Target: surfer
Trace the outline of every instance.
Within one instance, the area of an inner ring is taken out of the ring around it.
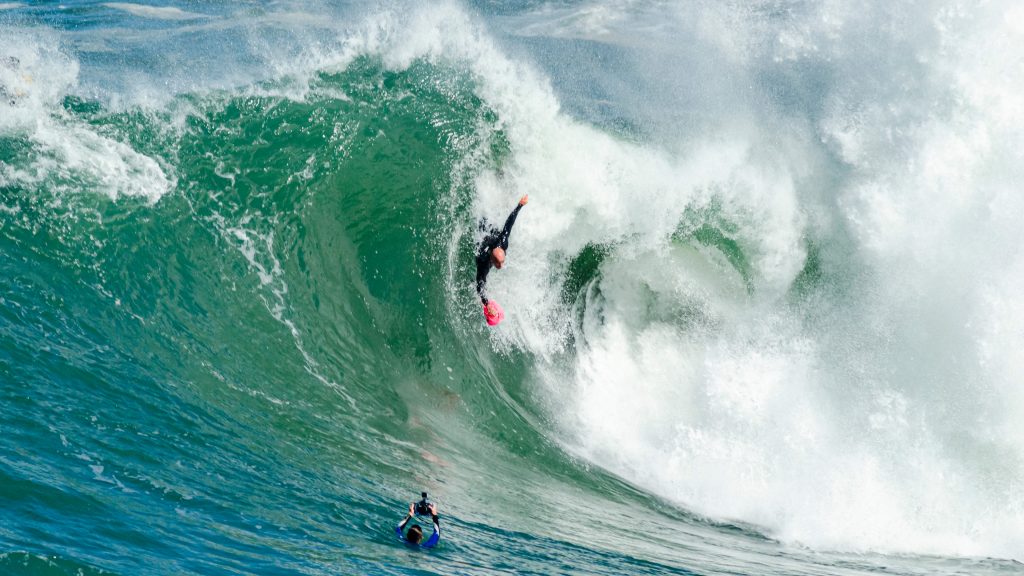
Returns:
[[[411,502],[407,516],[396,526],[395,530],[398,537],[405,542],[426,548],[431,548],[437,545],[440,535],[439,518],[437,512],[436,504],[432,503],[427,504],[427,509],[431,515],[433,526],[433,533],[426,542],[421,543],[423,536],[422,528],[417,524],[413,524],[403,535],[403,530],[407,524],[414,516],[416,512],[416,504]]]
[[[492,228],[479,244],[476,257],[476,289],[484,307],[484,312],[489,324],[494,325],[504,316],[496,302],[488,299],[485,293],[485,288],[488,275],[492,266],[501,269],[505,261],[511,229],[521,208],[527,204],[529,195],[523,195],[519,201],[517,206],[508,217],[502,229]]]

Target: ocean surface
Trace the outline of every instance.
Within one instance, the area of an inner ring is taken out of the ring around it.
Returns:
[[[682,574],[711,575],[1020,575],[1024,569],[1024,5],[1007,1],[591,0],[321,2],[300,0],[105,2],[0,2],[0,575]],[[530,197],[514,228],[506,267],[490,274],[489,291],[508,314],[500,327],[487,328],[475,293],[473,257],[482,219],[501,222],[524,193]],[[392,529],[423,490],[439,505],[443,535],[436,550],[413,549],[397,541]]]

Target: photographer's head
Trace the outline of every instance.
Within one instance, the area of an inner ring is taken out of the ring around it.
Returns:
[[[418,544],[421,542],[423,534],[420,525],[414,525],[410,527],[406,534],[406,539],[410,542],[414,544]]]

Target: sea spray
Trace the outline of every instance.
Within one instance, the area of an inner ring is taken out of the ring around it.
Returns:
[[[707,54],[720,60],[719,73],[750,79],[761,91],[782,80],[777,94],[753,92],[736,115],[764,117],[763,127],[748,131],[733,169],[704,183],[678,177],[659,182],[667,197],[659,202],[642,193],[652,171],[600,172],[615,161],[598,161],[598,191],[625,189],[623,196],[680,220],[677,205],[703,214],[714,235],[671,235],[653,218],[632,219],[625,208],[574,180],[575,192],[594,212],[611,203],[627,223],[651,232],[651,237],[623,235],[612,225],[587,241],[615,246],[577,300],[586,312],[574,335],[567,388],[564,369],[554,368],[546,389],[571,448],[633,481],[708,515],[752,521],[787,539],[822,547],[1020,555],[1022,451],[1015,426],[1021,407],[1006,366],[1017,353],[992,353],[993,330],[1016,342],[994,310],[1018,308],[1004,288],[1018,273],[1019,214],[1011,183],[1019,179],[1019,98],[1010,97],[1014,75],[997,73],[1020,55],[1009,40],[1020,35],[1013,12],[994,5],[974,13],[939,5],[910,8],[878,4],[861,11],[842,3],[773,12],[767,4],[746,9],[665,7],[659,42],[706,24],[700,39],[732,48]],[[681,241],[721,267],[722,281],[735,274],[736,250],[757,269],[745,300],[708,282],[673,244]],[[636,21],[628,6],[597,34],[596,38],[621,37]],[[717,133],[683,133],[688,151],[722,140]],[[532,278],[519,288],[530,311],[542,303]],[[529,250],[556,253],[565,243],[530,245]],[[523,345],[543,356],[549,344],[527,340]],[[991,56],[980,48],[994,42],[1008,48]],[[552,171],[552,165],[540,164],[537,179]],[[697,189],[713,199],[699,204]],[[631,155],[626,145],[612,158]],[[809,262],[801,245],[816,252]],[[563,141],[570,155],[579,148]]]
[[[123,196],[138,196],[154,202],[173,187],[173,176],[169,177],[154,159],[137,152],[123,142],[100,133],[64,113],[60,106],[77,83],[79,63],[61,49],[58,35],[46,29],[14,30],[10,26],[0,29],[0,53],[5,57],[0,69],[0,86],[5,87],[0,103],[0,129],[5,135],[25,138],[30,146],[12,146],[4,152],[4,163],[0,167],[0,186],[30,188],[41,194],[73,195],[97,191],[114,199]]]
[[[975,335],[975,313],[990,314],[993,290],[971,279],[988,276],[985,267],[963,278],[962,270],[988,265],[996,275],[1007,259],[993,256],[1017,243],[1019,233],[1001,225],[1014,210],[991,210],[995,197],[1008,201],[1004,183],[973,167],[992,164],[1008,176],[1018,170],[1018,158],[992,149],[992,134],[1010,144],[1015,107],[1001,89],[994,112],[980,107],[977,83],[946,80],[974,67],[973,27],[999,13],[968,14],[924,6],[921,13],[876,4],[862,14],[838,4],[771,15],[791,27],[765,27],[767,6],[744,10],[713,9],[703,19],[669,6],[659,40],[695,31],[722,61],[721,71],[759,84],[784,78],[784,92],[735,99],[737,117],[766,117],[765,124],[679,135],[685,154],[672,154],[598,133],[563,116],[534,68],[509,61],[462,11],[451,6],[411,14],[395,38],[368,44],[392,66],[403,67],[416,58],[464,60],[480,79],[479,93],[498,111],[513,158],[500,174],[482,173],[475,182],[481,212],[493,218],[516,193],[531,192],[530,216],[519,225],[509,267],[491,290],[514,310],[511,326],[493,336],[499,346],[519,346],[540,358],[538,387],[572,450],[658,493],[709,515],[751,521],[786,539],[823,547],[928,552],[1019,554],[1012,543],[1021,525],[1022,494],[1011,479],[1023,473],[1017,432],[1000,439],[988,430],[1007,427],[1018,409],[986,394],[1002,378],[979,387],[992,360],[977,355],[992,346]],[[564,313],[561,285],[573,257],[594,244],[611,250],[585,289],[571,296],[584,316]],[[625,13],[595,31],[589,18],[570,19],[598,40],[629,30],[633,15]],[[749,283],[748,293],[726,288],[739,274]],[[979,450],[1004,454],[1001,462],[973,456]],[[1009,16],[996,38],[1016,33]],[[836,70],[830,84],[820,84],[828,66]]]

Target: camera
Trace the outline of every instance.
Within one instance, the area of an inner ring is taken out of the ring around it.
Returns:
[[[429,515],[430,513],[429,507],[431,503],[427,500],[428,496],[426,491],[421,493],[422,498],[419,502],[415,503],[415,511],[417,515]]]

